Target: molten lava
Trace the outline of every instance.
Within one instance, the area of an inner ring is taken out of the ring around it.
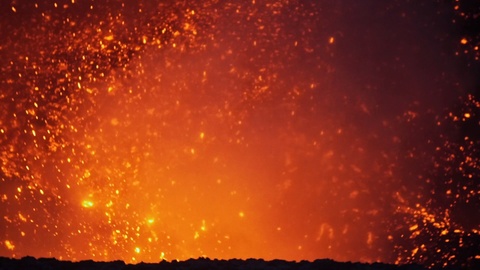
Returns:
[[[324,258],[395,263],[415,262],[433,266],[480,259],[476,246],[480,241],[480,159],[479,150],[480,103],[478,99],[478,36],[459,34],[458,23],[470,13],[462,11],[462,0],[454,4],[363,1],[123,1],[63,0],[59,1],[14,1],[2,7],[0,19],[0,228],[0,255],[11,257],[33,256],[75,260],[122,260],[133,262],[196,258],[204,255],[213,258],[253,258],[298,260]]]

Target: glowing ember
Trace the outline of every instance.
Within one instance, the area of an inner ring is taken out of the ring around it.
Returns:
[[[480,155],[478,82],[480,34],[469,32],[467,26],[479,19],[462,0],[452,3],[409,3],[405,1],[177,1],[109,1],[71,1],[14,1],[2,7],[0,49],[0,149],[0,256],[19,257],[27,255],[65,259],[124,260],[128,262],[169,260],[205,256],[217,258],[314,259],[327,257],[338,260],[398,262],[416,262],[429,266],[464,264],[479,259],[480,227]]]

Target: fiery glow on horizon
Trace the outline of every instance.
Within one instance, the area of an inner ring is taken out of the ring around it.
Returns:
[[[254,258],[298,260],[324,258],[359,261],[416,262],[431,266],[474,260],[480,256],[471,252],[480,239],[480,221],[477,217],[480,194],[479,129],[480,107],[470,69],[479,63],[476,36],[446,34],[441,24],[455,10],[457,19],[467,16],[458,0],[453,6],[436,3],[421,12],[410,12],[418,6],[397,1],[364,7],[355,1],[237,1],[189,3],[185,1],[110,1],[108,5],[87,1],[14,1],[1,15],[0,115],[0,256],[19,257],[28,255],[73,260],[122,260],[133,262],[196,258],[202,256],[217,258]],[[366,18],[382,21],[383,26]],[[462,57],[470,59],[463,66]]]

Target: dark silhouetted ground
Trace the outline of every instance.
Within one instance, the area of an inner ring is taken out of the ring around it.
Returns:
[[[102,270],[122,270],[126,269],[137,270],[151,270],[155,269],[168,270],[181,269],[204,270],[227,269],[250,270],[259,269],[272,270],[276,269],[283,270],[312,270],[316,269],[321,270],[411,270],[423,270],[428,268],[418,265],[395,265],[380,263],[375,263],[371,264],[367,263],[342,262],[338,262],[328,259],[316,260],[312,262],[308,261],[304,261],[296,262],[280,260],[267,261],[260,259],[252,259],[242,260],[238,259],[222,260],[204,258],[185,260],[187,261],[171,261],[173,262],[162,261],[158,263],[151,263],[127,264],[122,261],[102,262],[96,262],[91,260],[75,262],[67,261],[62,261],[52,258],[42,258],[26,257],[19,259],[0,257],[0,270],[29,269],[43,269],[47,270],[62,269],[79,270],[83,269]],[[445,267],[440,269],[461,269],[457,268]],[[470,266],[474,268],[463,268],[466,269],[475,269],[476,266]]]

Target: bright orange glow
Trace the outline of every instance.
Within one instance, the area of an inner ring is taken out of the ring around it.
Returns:
[[[451,47],[478,52],[475,36],[448,32],[457,27],[440,27],[453,20],[444,17],[443,1],[431,1],[434,8],[417,11],[414,1],[379,1],[374,5],[359,4],[354,0],[333,4],[328,1],[71,1],[59,4],[14,0],[0,17],[0,200],[0,256],[54,257],[70,260],[122,260],[133,262],[199,258],[251,258],[301,260],[325,258],[346,261],[416,262],[433,266],[454,260],[480,233],[475,219],[480,193],[478,182],[480,174],[478,124],[480,101],[472,93],[469,71],[476,70],[472,59],[467,68],[461,67]],[[462,12],[460,3],[453,12]]]

